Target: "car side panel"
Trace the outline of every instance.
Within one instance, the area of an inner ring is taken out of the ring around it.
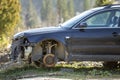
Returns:
[[[120,30],[120,29],[113,28],[109,28],[103,29],[105,28],[102,28],[98,29],[85,29],[81,31],[82,30],[73,30],[71,31],[72,37],[70,38],[71,44],[70,53],[71,51],[71,59],[75,57],[76,57],[75,59],[82,57],[84,57],[85,60],[105,60],[104,56],[105,57],[106,55],[106,61],[107,59],[107,55],[120,55],[120,36],[113,36],[113,34],[111,33],[118,32],[119,34]],[[88,58],[92,55],[92,57],[91,57],[92,59]],[[101,56],[98,56],[99,55]],[[99,57],[101,58],[98,58]],[[96,59],[97,58],[99,59]]]

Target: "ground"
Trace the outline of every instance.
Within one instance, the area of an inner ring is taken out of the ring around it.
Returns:
[[[21,79],[18,80],[71,80],[73,79],[68,79],[58,78],[54,78],[42,77],[35,77],[37,78],[33,78]],[[115,79],[111,78],[104,78],[102,79],[84,79],[87,80],[120,80],[120,79],[117,79],[113,78]],[[78,80],[84,80],[82,79],[75,79]]]
[[[71,79],[67,79],[59,78],[55,78],[43,77],[38,77],[34,78],[30,78],[18,79],[21,80],[73,80]]]
[[[17,80],[15,79],[20,80],[66,80],[64,79],[69,80],[119,80],[120,76],[120,71],[119,67],[118,69],[106,69],[101,66],[96,66],[98,67],[92,66],[87,65],[87,66],[80,63],[76,63],[76,62],[73,64],[58,64],[53,68],[49,68],[41,67],[39,68],[33,65],[26,65],[26,64],[22,66],[9,68],[10,69],[1,70],[0,73],[0,80]]]

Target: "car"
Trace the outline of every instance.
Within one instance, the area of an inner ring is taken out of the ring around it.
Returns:
[[[77,61],[104,61],[103,65],[106,66],[108,65],[113,67],[117,67],[118,65],[118,61],[120,61],[120,5],[118,4],[111,4],[113,5],[108,5],[91,9],[84,12],[76,16],[60,25],[56,27],[48,27],[32,29],[21,32],[14,35],[12,40],[11,53],[11,60],[16,61],[17,61],[19,57],[24,59],[26,54],[27,54],[27,59],[30,63],[34,62],[37,66],[41,65],[41,64],[47,67],[54,67],[57,62],[62,61],[68,62]]]

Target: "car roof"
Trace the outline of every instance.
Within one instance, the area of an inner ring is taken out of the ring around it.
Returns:
[[[120,9],[120,4],[110,4],[108,5],[104,5],[100,7],[97,7],[89,10],[93,11],[99,11],[107,9]]]
[[[105,9],[114,8],[120,8],[120,4],[108,4],[110,5],[105,5],[104,7]]]

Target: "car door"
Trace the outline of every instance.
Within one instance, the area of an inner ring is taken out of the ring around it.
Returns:
[[[99,60],[103,61],[107,59],[107,60],[111,60],[113,57],[113,55],[120,55],[120,37],[119,35],[120,31],[119,26],[118,28],[118,22],[116,21],[117,23],[115,23],[115,19],[117,19],[118,21],[119,16],[115,16],[119,14],[120,14],[120,12],[119,11],[107,10],[109,11],[105,11],[99,12],[84,19],[79,23],[84,23],[88,26],[82,28],[79,24],[73,28],[71,31],[71,35],[72,35],[70,39],[71,43],[70,54],[71,55],[70,58],[72,60],[95,60],[95,61]]]

